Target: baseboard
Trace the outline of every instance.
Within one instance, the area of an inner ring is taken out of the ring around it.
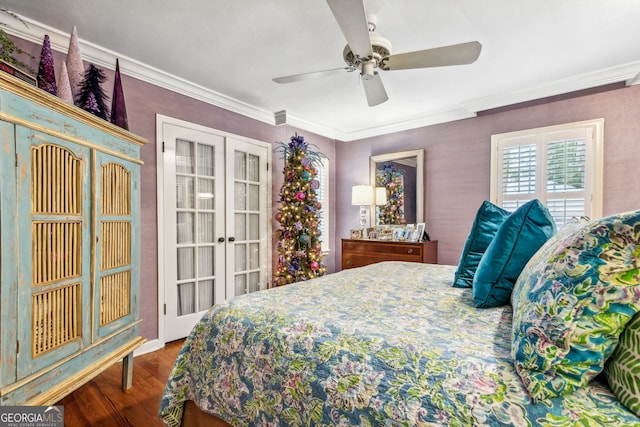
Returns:
[[[134,357],[142,355],[159,350],[164,348],[164,344],[159,339],[150,340],[146,341],[143,345],[137,348],[134,352]]]

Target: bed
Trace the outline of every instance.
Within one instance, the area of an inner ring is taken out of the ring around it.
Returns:
[[[235,426],[304,425],[419,426],[438,425],[461,426],[477,425],[550,426],[569,426],[580,420],[582,425],[640,426],[640,419],[620,404],[601,377],[567,396],[549,399],[543,403],[533,403],[516,372],[511,356],[512,306],[484,309],[475,308],[471,288],[452,288],[455,266],[394,262],[384,262],[333,274],[309,281],[238,297],[209,311],[186,340],[177,360],[162,400],[160,414],[169,426],[181,425],[185,402],[193,401],[199,409]]]

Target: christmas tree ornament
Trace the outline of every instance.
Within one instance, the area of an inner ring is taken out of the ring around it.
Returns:
[[[39,88],[53,95],[57,95],[57,86],[55,76],[53,54],[51,49],[49,36],[45,35],[42,47],[37,78],[37,84]]]

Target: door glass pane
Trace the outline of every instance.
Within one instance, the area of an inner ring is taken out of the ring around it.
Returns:
[[[209,246],[207,247],[202,247],[198,248],[198,277],[205,277],[214,275],[214,260],[215,246]]]
[[[210,210],[214,209],[214,180],[206,178],[198,178],[198,208]]]
[[[194,214],[190,212],[177,212],[177,244],[194,243]]]
[[[178,316],[194,313],[195,311],[195,283],[191,282],[192,283],[186,283],[178,284],[178,305],[177,303]]]
[[[236,241],[242,241],[246,240],[246,218],[245,214],[241,213],[236,213],[234,216],[234,236],[236,239]]]
[[[259,218],[260,218],[259,214],[249,214],[249,240],[258,240],[259,238]]]
[[[249,256],[249,269],[255,269],[259,268],[259,244],[257,243],[251,243],[249,246],[250,251]]]
[[[244,180],[246,179],[246,154],[239,151],[234,151],[234,161],[235,167],[234,174],[234,178]]]
[[[248,159],[248,173],[247,180],[255,182],[260,182],[259,175],[259,156],[249,154]]]
[[[177,279],[180,280],[190,279],[194,278],[195,274],[195,269],[194,248],[190,247],[186,248],[178,248],[177,253]]]
[[[246,258],[246,244],[241,244],[237,243],[234,245],[235,265],[235,271],[237,272],[246,270],[247,261]]]
[[[237,210],[246,210],[246,184],[237,181],[234,185],[234,208]]]
[[[199,296],[198,311],[203,311],[209,309],[214,303],[214,280],[206,280],[198,282],[198,290]]]
[[[206,145],[198,144],[198,174],[201,176],[214,176],[214,147]]]
[[[249,210],[254,211],[258,211],[259,209],[259,185],[255,185],[251,184],[249,186]]]
[[[246,276],[245,274],[235,275],[235,296],[245,294],[247,290],[246,281]]]
[[[176,207],[179,209],[190,209],[194,208],[194,182],[193,177],[181,176],[176,176]]]
[[[214,213],[198,213],[198,243],[210,243],[214,242],[214,233],[215,229],[214,218]]]
[[[176,139],[176,173],[180,174],[183,173],[192,174],[194,171],[194,142],[178,139]]]
[[[260,279],[259,281],[260,276],[259,272],[253,272],[249,274],[249,292],[254,292],[260,290]]]

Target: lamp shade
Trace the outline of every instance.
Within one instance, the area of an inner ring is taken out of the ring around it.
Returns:
[[[384,187],[376,187],[375,190],[375,204],[378,205],[387,205],[386,188]]]
[[[365,206],[374,204],[374,198],[373,187],[369,185],[356,185],[352,187],[352,205],[356,205]]]

